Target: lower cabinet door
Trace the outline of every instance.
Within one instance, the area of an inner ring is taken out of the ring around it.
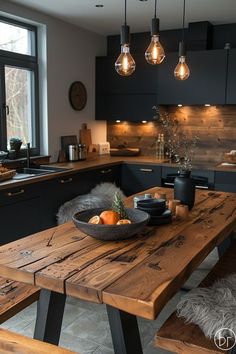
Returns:
[[[40,197],[36,197],[31,199],[8,204],[0,206],[0,243],[1,245],[18,239],[25,236],[35,233],[41,230],[41,224],[40,201]]]
[[[122,164],[122,178],[121,185],[124,193],[128,196],[145,190],[157,186],[161,186],[161,166],[150,165]]]
[[[215,174],[215,190],[229,192],[236,192],[236,173],[234,172],[216,171]]]
[[[42,228],[44,229],[55,226],[57,223],[57,214],[60,207],[65,203],[80,195],[89,193],[95,186],[103,182],[110,182],[115,183],[118,187],[120,184],[120,166],[111,166],[83,172],[80,172],[76,174],[62,177],[47,181],[44,182],[44,186],[41,188],[42,192],[41,197],[42,201],[41,202],[42,207],[41,208],[43,217],[42,218]]]

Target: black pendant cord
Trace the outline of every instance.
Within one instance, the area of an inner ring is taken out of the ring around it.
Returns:
[[[154,18],[156,18],[156,14],[157,4],[157,0],[155,0],[155,5]]]
[[[125,20],[124,24],[127,25],[127,0],[125,0]]]
[[[185,23],[185,0],[184,0],[183,5],[183,16],[182,31],[182,40],[184,43],[184,35],[185,27],[184,29]]]

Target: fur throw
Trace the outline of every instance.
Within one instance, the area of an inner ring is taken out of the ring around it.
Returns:
[[[222,328],[227,328],[235,332],[236,332],[236,273],[234,273],[229,276],[216,281],[210,288],[196,288],[190,291],[187,295],[183,296],[177,306],[177,316],[185,318],[187,322],[197,324],[204,333],[206,337],[213,338],[217,331]],[[227,336],[227,330],[222,334]]]
[[[62,224],[72,219],[72,217],[76,212],[88,209],[104,207],[106,209],[110,208],[112,204],[114,197],[115,192],[119,192],[123,200],[125,196],[121,190],[115,184],[109,183],[101,183],[91,190],[89,194],[80,195],[73,199],[67,202],[60,207],[57,214],[58,224]]]

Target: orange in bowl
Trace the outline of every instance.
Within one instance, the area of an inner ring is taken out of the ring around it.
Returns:
[[[92,217],[91,217],[88,222],[88,223],[93,224],[102,224],[103,223],[101,218],[99,217],[101,216],[96,215]]]
[[[122,219],[118,221],[117,224],[117,225],[130,224],[131,224],[131,221],[128,219]]]
[[[117,222],[118,222],[120,218],[119,213],[116,212],[112,210],[107,210],[103,211],[100,215],[101,221],[102,219],[103,224],[111,224],[109,225],[117,224]]]

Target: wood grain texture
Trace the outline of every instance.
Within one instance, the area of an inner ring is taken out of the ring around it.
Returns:
[[[72,222],[47,230],[0,247],[0,275],[15,280],[24,282],[97,303],[105,303],[136,315],[150,319],[154,319],[166,303],[170,297],[174,295],[185,281],[213,248],[229,235],[236,225],[236,194],[201,191],[197,191],[195,207],[191,210],[188,219],[183,221],[175,220],[170,224],[157,227],[147,227],[136,237],[118,242],[110,242],[99,241],[83,234],[74,226]],[[158,191],[166,193],[168,198],[173,198],[173,190],[159,187],[145,191],[153,194]],[[126,206],[132,206],[133,196],[126,199]]]
[[[3,354],[9,353],[20,354],[52,354],[50,353],[57,354],[75,354],[75,352],[50,344],[43,342],[14,333],[9,331],[5,329],[0,328],[0,353]]]
[[[0,323],[4,322],[34,302],[38,300],[40,291],[40,288],[26,284],[4,279],[5,278],[0,278]]]
[[[157,333],[155,339],[155,346],[160,347],[175,353],[194,354],[205,354],[226,353],[230,352],[226,350],[221,350],[216,347],[213,340],[208,339],[197,325],[191,324],[187,324],[183,318],[178,318],[174,312],[163,325]],[[217,280],[226,276],[236,271],[236,242],[234,241],[233,245],[229,249],[220,259],[211,271],[201,283],[200,287],[209,287]]]
[[[172,118],[178,121],[180,126],[181,132],[185,134],[191,140],[196,134],[200,138],[194,157],[194,161],[210,162],[221,163],[224,159],[224,153],[236,148],[236,136],[235,117],[236,111],[235,106],[214,106],[210,107],[196,106],[177,107],[174,106],[162,107],[162,110],[166,110]],[[162,127],[152,122],[146,124],[125,122],[118,124],[114,122],[107,122],[107,130],[108,140],[113,148],[119,145],[124,145],[130,147],[140,147],[142,155],[155,156],[155,143],[158,133],[163,133]]]

